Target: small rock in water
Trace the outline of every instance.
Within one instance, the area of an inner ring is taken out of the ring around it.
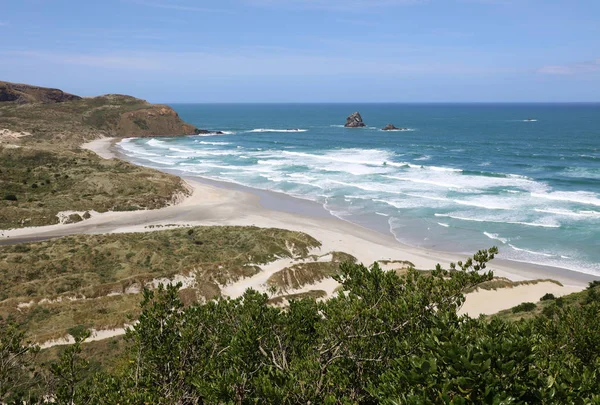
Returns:
[[[398,128],[393,125],[394,124],[388,124],[383,128],[381,129],[384,131],[405,131],[409,129],[407,128]]]
[[[362,119],[362,118],[359,112],[355,112],[349,116],[346,121],[345,127],[350,128],[364,127],[366,126]]]
[[[221,131],[211,131],[203,129],[200,129],[196,128],[195,130],[195,134],[198,135],[213,134],[218,135],[222,135],[225,134]]]

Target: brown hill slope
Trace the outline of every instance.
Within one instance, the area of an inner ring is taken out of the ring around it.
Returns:
[[[78,146],[82,142],[105,136],[114,137],[173,136],[195,134],[197,129],[192,125],[185,123],[170,106],[150,104],[146,101],[129,96],[114,94],[88,98],[81,98],[77,96],[67,95],[75,98],[60,102],[53,103],[41,101],[50,99],[51,92],[37,98],[24,93],[23,97],[36,102],[3,101],[0,97],[0,130],[7,129],[12,131],[32,133],[31,137],[23,138],[23,142],[56,141]],[[33,86],[17,85],[0,81],[0,86],[4,83],[6,89],[11,89],[13,96],[18,94],[12,90],[17,86],[24,86],[30,89],[37,89]],[[54,90],[63,94],[60,90]]]
[[[66,93],[58,89],[49,88],[0,81],[0,102],[14,102],[19,104],[34,103],[57,103],[81,99],[81,97],[72,94]]]

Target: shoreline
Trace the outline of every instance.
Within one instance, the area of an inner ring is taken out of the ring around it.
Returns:
[[[182,178],[186,181],[197,182],[222,189],[239,191],[257,196],[262,207],[266,209],[293,214],[307,215],[312,218],[327,218],[334,221],[338,221],[369,232],[374,232],[394,244],[400,249],[415,252],[422,252],[424,255],[439,258],[441,266],[447,266],[451,261],[456,262],[476,253],[475,251],[459,253],[411,246],[397,240],[389,228],[387,221],[384,227],[362,225],[333,215],[318,202],[293,196],[282,192],[270,190],[263,190],[232,182],[207,178],[197,175],[191,176],[187,173],[176,170],[156,169]],[[599,280],[600,276],[564,268],[506,259],[502,259],[501,253],[492,261],[492,266],[500,264],[499,268],[502,273],[497,275],[515,281],[538,278],[552,278],[566,285],[586,285],[593,280]],[[124,138],[106,138],[92,142],[98,142],[93,147],[98,149],[101,153],[136,164],[140,164],[130,160],[128,156],[119,151],[116,144]],[[491,247],[494,243],[479,247],[483,249]]]
[[[447,267],[450,263],[465,259],[469,255],[415,247],[401,243],[390,233],[385,233],[335,217],[320,204],[279,192],[256,189],[244,185],[194,176],[182,176],[178,171],[162,170],[167,173],[179,175],[193,190],[193,194],[178,204],[155,210],[98,213],[86,221],[65,225],[59,224],[40,227],[21,228],[4,231],[4,236],[0,236],[0,245],[27,240],[40,240],[80,233],[100,233],[149,231],[144,226],[172,224],[196,226],[209,225],[253,225],[263,227],[275,227],[305,232],[318,239],[325,226],[330,226],[332,230],[348,234],[357,239],[362,239],[382,247],[383,251],[376,249],[375,253],[354,254],[362,263],[371,264],[377,260],[410,260],[419,269],[434,268],[437,263]],[[590,281],[600,279],[600,277],[567,269],[503,259],[501,251],[488,268],[500,277],[505,277],[513,281],[550,278],[569,286],[584,288]],[[116,144],[122,138],[100,138],[80,146],[106,159],[117,158],[130,161],[116,149]],[[356,250],[363,251],[372,246],[358,248],[359,242]],[[347,251],[352,249],[340,247],[336,250]],[[480,247],[490,248],[492,244]]]
[[[433,269],[438,263],[447,269],[450,262],[465,260],[468,256],[408,246],[397,241],[394,237],[335,217],[318,203],[290,196],[286,194],[254,189],[236,184],[196,177],[185,176],[184,180],[193,190],[192,194],[177,204],[155,210],[99,213],[82,222],[65,225],[60,224],[41,227],[15,229],[6,231],[0,237],[0,245],[39,240],[76,234],[90,234],[140,232],[168,229],[165,225],[176,226],[255,226],[267,228],[280,228],[303,232],[314,237],[322,243],[320,252],[343,251],[351,254],[367,266],[379,260],[409,260],[419,269]],[[537,279],[551,279],[559,281],[563,286],[545,282],[529,286],[521,286],[490,291],[482,290],[467,295],[467,300],[461,312],[474,316],[498,312],[526,301],[537,302],[543,293],[551,292],[558,296],[582,290],[591,282],[599,277],[564,269],[503,260],[501,254],[488,265],[488,270],[492,270],[497,277],[504,277],[514,281]],[[93,151],[103,158],[121,158],[115,147],[118,138],[103,138],[85,144],[80,147]]]

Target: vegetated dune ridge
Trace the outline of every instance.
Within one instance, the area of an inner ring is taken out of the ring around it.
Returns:
[[[183,122],[174,110],[167,106],[157,105],[129,96],[113,95],[85,98],[66,93],[60,90],[5,82],[0,82],[0,200],[0,229],[54,224],[60,222],[61,212],[78,211],[67,215],[67,221],[79,221],[86,212],[123,211],[160,208],[171,204],[187,192],[185,185],[178,177],[118,160],[103,160],[95,154],[82,150],[79,146],[83,141],[113,136],[172,136],[196,133],[194,126]]]

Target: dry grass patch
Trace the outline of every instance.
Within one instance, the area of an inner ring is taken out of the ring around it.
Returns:
[[[128,315],[136,316],[141,289],[162,280],[183,280],[186,284],[181,294],[186,302],[210,299],[220,296],[221,286],[255,274],[261,269],[256,264],[264,264],[282,257],[304,258],[310,250],[320,246],[318,241],[306,234],[286,230],[251,227],[195,227],[140,233],[72,236],[40,242],[5,246],[0,246],[0,316],[11,316],[28,327],[29,331],[40,338],[63,336],[68,328],[80,324],[97,329],[111,328],[125,323]]]
[[[555,280],[549,279],[523,280],[525,281],[512,281],[506,278],[502,277],[494,277],[494,279],[480,284],[469,289],[464,292],[469,293],[476,291],[480,289],[487,290],[495,290],[505,288],[513,288],[518,286],[529,285],[533,285],[541,283],[548,282],[553,283],[560,286],[564,286],[561,283]]]

